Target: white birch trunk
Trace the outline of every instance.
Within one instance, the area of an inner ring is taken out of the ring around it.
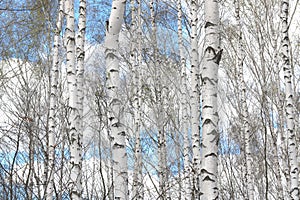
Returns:
[[[183,192],[183,196],[185,200],[190,200],[191,198],[191,185],[190,178],[191,172],[190,168],[189,149],[189,145],[188,124],[188,113],[187,108],[188,104],[187,99],[187,85],[186,81],[187,77],[186,70],[186,63],[184,53],[183,39],[182,30],[182,11],[181,0],[177,0],[178,28],[178,40],[180,59],[181,81],[181,110],[182,120],[181,118],[182,124],[181,131],[184,137],[183,155],[184,157],[184,165]]]
[[[80,0],[79,5],[79,12],[78,27],[77,44],[76,48],[77,58],[76,75],[77,87],[77,118],[78,116],[77,123],[77,133],[75,137],[76,138],[75,151],[76,162],[78,162],[78,165],[74,171],[78,173],[76,179],[77,189],[79,193],[79,198],[81,198],[83,188],[82,183],[82,148],[83,126],[83,102],[84,96],[83,87],[84,65],[85,52],[84,48],[85,42],[86,15],[86,0]]]
[[[249,117],[247,105],[246,100],[246,87],[244,79],[243,69],[244,51],[242,35],[242,30],[240,18],[240,4],[239,0],[235,0],[235,11],[238,29],[238,34],[237,55],[237,67],[239,75],[238,77],[239,79],[239,84],[241,95],[240,100],[241,104],[242,124],[242,131],[244,135],[245,140],[245,144],[246,166],[246,180],[248,197],[246,197],[250,200],[254,200],[254,191],[253,170],[252,171],[253,162],[251,148],[251,138],[249,121]]]
[[[135,112],[135,159],[133,187],[134,187],[133,194],[133,199],[140,200],[144,198],[143,186],[142,173],[142,150],[140,138],[141,124],[141,76],[140,72],[142,64],[142,55],[141,50],[142,52],[141,43],[142,38],[141,19],[141,0],[138,0],[138,64],[139,65],[135,66],[134,73],[134,82],[135,82],[134,86],[136,90],[135,93],[135,103],[134,101]]]
[[[84,67],[85,51],[84,46],[85,48],[85,39],[86,19],[86,0],[80,0],[79,7],[79,15],[78,26],[77,45],[76,49],[77,57],[77,66],[76,70],[77,82],[77,97],[78,95],[77,103],[79,115],[78,125],[79,137],[80,150],[78,151],[82,151],[82,144],[83,124],[83,109],[84,91],[83,93],[84,87],[84,82],[83,84],[84,78],[83,80],[84,74]]]
[[[59,72],[59,57],[60,39],[60,35],[62,27],[62,23],[64,10],[64,0],[59,0],[59,8],[56,22],[56,26],[53,45],[53,56],[51,74],[50,80],[51,80],[50,102],[49,117],[49,150],[48,155],[49,153],[48,173],[47,177],[48,181],[47,181],[45,189],[46,193],[45,194],[47,200],[52,200],[54,191],[54,181],[55,159],[55,135],[57,123],[56,118],[57,118],[56,114],[57,110],[57,92]]]
[[[203,149],[201,176],[201,200],[207,200],[218,199],[219,195],[217,178],[218,176],[218,144],[219,140],[218,119],[219,121],[218,112],[217,96],[218,92],[218,71],[219,63],[221,58],[222,50],[220,50],[219,37],[219,13],[218,2],[214,0],[205,0],[205,35],[204,58],[202,77],[202,117]]]
[[[288,17],[289,5],[289,0],[281,0],[281,6],[282,40],[282,47],[281,45],[283,64],[284,75],[285,91],[285,98],[286,120],[287,131],[288,143],[288,151],[290,167],[290,196],[292,200],[299,200],[299,184],[298,186],[299,172],[297,158],[297,149],[295,132],[294,113],[293,93],[292,84],[292,77],[290,59],[289,48],[289,44],[290,44],[288,31],[289,31]]]
[[[69,165],[70,169],[70,179],[68,183],[68,186],[70,194],[70,198],[74,200],[81,199],[82,191],[81,168],[82,159],[81,161],[80,138],[78,130],[78,120],[79,116],[77,104],[77,89],[76,72],[75,61],[76,57],[75,52],[75,30],[74,7],[74,0],[66,0],[65,5],[67,17],[66,24],[65,34],[66,40],[66,45],[67,57],[66,61],[67,73],[67,81],[69,94],[68,103],[69,116],[68,121],[68,127],[70,143],[70,161]]]
[[[279,166],[281,170],[281,181],[283,192],[284,199],[290,199],[288,194],[289,192],[289,186],[288,188],[289,182],[289,170],[288,163],[285,161],[288,159],[287,150],[287,141],[284,129],[284,122],[285,114],[283,108],[284,110],[284,99],[283,94],[280,90],[280,77],[279,73],[280,69],[279,67],[277,77],[276,79],[278,91],[277,93],[278,99],[277,107],[278,113],[278,123],[279,125],[277,139],[277,143]]]
[[[118,56],[119,34],[122,26],[124,13],[125,11],[126,0],[113,0],[112,4],[112,8],[109,20],[107,24],[105,43],[106,50],[105,50],[107,73],[107,89],[109,101],[109,120],[111,133],[112,145],[113,173],[114,195],[114,199],[128,200],[128,182],[127,161],[126,144],[125,129],[122,123],[122,117],[121,102],[119,96],[120,81],[119,72],[119,60]]]
[[[191,105],[191,122],[192,140],[193,162],[193,190],[194,198],[198,199],[200,192],[199,178],[200,172],[200,100],[199,73],[198,42],[197,38],[198,8],[197,1],[193,0],[191,3],[191,85],[192,91],[190,99]]]

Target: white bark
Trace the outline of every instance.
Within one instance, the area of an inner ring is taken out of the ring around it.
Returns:
[[[277,77],[276,79],[278,91],[277,93],[278,97],[277,106],[276,104],[278,115],[278,120],[279,128],[278,126],[277,145],[278,157],[280,170],[281,172],[281,181],[283,193],[282,194],[285,198],[283,199],[290,199],[286,197],[289,197],[288,193],[289,193],[287,185],[290,183],[288,183],[289,177],[289,170],[288,163],[285,161],[288,159],[287,150],[287,141],[284,129],[285,114],[284,111],[284,98],[280,88],[280,76],[279,74],[280,68],[278,68]]]
[[[83,126],[83,102],[84,96],[83,87],[84,67],[85,49],[84,51],[85,39],[86,17],[86,0],[80,0],[79,5],[79,11],[78,30],[76,51],[77,55],[76,79],[77,83],[77,113],[78,120],[77,118],[77,133],[75,137],[76,141],[75,146],[74,144],[75,150],[76,163],[78,161],[78,165],[74,171],[78,173],[76,179],[77,189],[79,194],[79,198],[81,197],[83,188],[82,187],[82,148]]]
[[[237,67],[239,75],[239,86],[241,94],[240,100],[241,104],[242,130],[243,135],[244,134],[245,140],[245,144],[246,166],[246,180],[248,197],[246,197],[250,200],[254,200],[254,191],[253,170],[252,171],[253,162],[251,148],[251,137],[249,121],[249,117],[246,99],[246,87],[244,79],[243,66],[243,62],[245,55],[244,56],[244,51],[242,35],[242,30],[240,18],[240,4],[239,0],[235,0],[235,11],[238,29],[238,33],[237,56]]]
[[[69,95],[68,98],[68,104],[69,116],[68,127],[70,143],[70,179],[68,183],[70,194],[71,199],[75,200],[77,199],[81,199],[82,191],[81,163],[82,163],[80,147],[80,138],[78,130],[78,121],[79,115],[77,101],[77,89],[76,72],[75,61],[76,57],[75,52],[75,30],[74,7],[74,0],[66,0],[65,5],[67,17],[66,24],[65,34],[66,40],[66,45],[67,57],[66,61],[67,73],[67,79]]]
[[[219,19],[218,2],[213,0],[205,0],[205,35],[204,58],[202,77],[202,117],[203,149],[201,176],[201,200],[218,199],[219,195],[217,179],[218,175],[218,144],[219,140],[218,119],[219,121],[218,112],[217,96],[218,92],[218,68],[222,52],[219,45]]]
[[[192,91],[190,99],[191,105],[191,128],[192,134],[193,168],[193,181],[194,183],[193,188],[194,198],[198,199],[200,190],[199,180],[200,170],[200,100],[199,73],[198,42],[197,38],[198,8],[197,1],[193,0],[191,3],[191,85]]]
[[[77,104],[79,113],[78,128],[80,138],[79,142],[80,146],[80,151],[82,151],[82,145],[83,119],[83,107],[84,91],[83,93],[84,88],[83,85],[84,85],[83,81],[84,73],[84,68],[85,48],[84,50],[85,43],[85,39],[86,19],[86,0],[80,0],[79,7],[79,12],[78,29],[76,53],[77,53],[77,66],[76,70],[77,82],[77,96],[78,94]]]
[[[61,33],[64,8],[64,0],[59,0],[59,8],[57,16],[55,33],[54,37],[53,52],[53,56],[51,74],[50,80],[51,80],[50,102],[49,117],[49,150],[48,154],[49,158],[48,169],[47,181],[45,189],[46,193],[45,194],[47,200],[52,200],[54,191],[54,181],[55,159],[55,135],[57,123],[56,118],[57,118],[56,114],[57,110],[57,92],[59,72],[59,59],[60,37],[60,33]]]
[[[286,117],[286,121],[288,141],[288,151],[290,166],[290,195],[291,199],[295,200],[299,200],[299,187],[298,183],[299,175],[298,177],[299,172],[297,158],[297,149],[295,132],[294,113],[295,113],[294,108],[293,98],[292,79],[291,66],[290,62],[289,45],[290,44],[288,31],[289,31],[288,17],[289,5],[289,0],[281,0],[281,6],[282,38],[282,47],[281,45],[283,64],[284,75],[285,91],[285,101]]]
[[[126,144],[125,129],[122,123],[122,117],[121,102],[119,96],[120,81],[119,72],[119,60],[118,56],[119,34],[122,26],[125,9],[126,0],[113,0],[112,4],[112,8],[106,32],[105,45],[106,48],[105,53],[106,57],[107,77],[107,89],[109,101],[109,120],[111,133],[112,145],[113,173],[114,195],[114,199],[127,200],[128,198],[128,182],[127,161]]]
[[[182,124],[181,131],[184,137],[184,144],[183,148],[184,148],[183,152],[184,160],[184,168],[183,189],[183,195],[184,199],[189,200],[191,199],[191,185],[190,178],[191,172],[190,168],[189,149],[189,145],[188,124],[188,113],[187,108],[188,104],[187,99],[187,85],[186,81],[187,77],[186,70],[186,63],[184,53],[183,39],[182,30],[182,11],[181,0],[177,0],[178,23],[178,41],[180,58],[181,80],[181,110],[182,120],[181,118]]]

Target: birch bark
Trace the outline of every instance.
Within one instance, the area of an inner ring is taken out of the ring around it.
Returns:
[[[79,9],[78,30],[76,52],[77,56],[76,77],[76,82],[77,86],[76,90],[77,100],[77,127],[77,132],[75,137],[76,141],[75,146],[74,144],[75,150],[75,159],[78,164],[74,170],[77,174],[76,181],[77,190],[79,198],[81,198],[83,188],[82,187],[82,148],[83,126],[83,102],[84,96],[83,87],[84,65],[85,52],[84,48],[85,40],[86,16],[86,0],[80,0],[79,5]]]
[[[74,4],[74,0],[66,0],[65,5],[67,17],[66,18],[66,28],[65,30],[67,58],[66,60],[67,74],[67,81],[69,94],[68,103],[69,116],[68,121],[69,134],[70,144],[70,179],[68,183],[69,190],[70,194],[70,198],[74,200],[81,199],[82,191],[81,168],[82,162],[81,158],[80,145],[80,138],[78,130],[78,120],[79,116],[77,104],[77,89],[76,72],[75,61],[76,57],[75,52],[75,33]]]
[[[83,117],[83,107],[84,91],[83,93],[84,88],[83,85],[84,69],[85,49],[84,50],[85,44],[85,38],[86,18],[86,0],[80,0],[79,7],[79,15],[78,26],[77,45],[76,49],[77,57],[77,66],[76,70],[77,84],[77,94],[78,98],[77,100],[79,116],[78,124],[79,138],[80,151],[82,151],[82,147]]]
[[[182,123],[182,127],[181,131],[184,137],[184,148],[183,152],[184,156],[184,168],[183,189],[183,193],[184,199],[189,200],[191,199],[191,187],[190,178],[191,172],[190,168],[189,151],[189,146],[188,125],[188,119],[187,104],[188,106],[187,97],[187,85],[186,81],[187,77],[186,70],[186,63],[184,53],[183,39],[182,30],[182,7],[181,0],[177,0],[178,28],[178,40],[180,59],[181,81],[181,107]]]
[[[278,88],[277,95],[278,99],[276,107],[277,107],[278,117],[277,123],[279,124],[278,130],[277,141],[278,156],[279,166],[281,173],[281,179],[282,189],[283,193],[281,194],[285,197],[289,196],[288,186],[290,185],[289,182],[289,170],[288,163],[285,161],[288,159],[287,146],[287,141],[284,129],[284,123],[285,119],[284,106],[285,102],[284,101],[284,95],[281,91],[280,76],[279,71],[280,73],[280,67],[278,67],[276,76],[277,88]]]
[[[106,65],[107,69],[106,71],[107,81],[107,90],[109,101],[109,119],[111,135],[112,145],[113,173],[114,195],[114,199],[128,200],[128,182],[127,161],[126,144],[126,140],[124,126],[122,123],[122,116],[121,103],[119,95],[120,82],[119,71],[118,44],[119,46],[119,34],[121,30],[125,10],[126,0],[113,0],[111,13],[107,25],[105,44],[106,49],[105,52]]]
[[[219,195],[217,179],[218,175],[218,144],[219,140],[218,119],[219,121],[218,112],[217,96],[218,92],[218,68],[222,52],[220,49],[219,38],[219,13],[218,2],[214,0],[206,0],[205,3],[205,35],[204,58],[202,77],[202,118],[203,150],[201,176],[201,200],[218,199]]]
[[[48,180],[45,187],[45,191],[46,191],[45,195],[47,200],[52,200],[54,191],[54,181],[55,159],[55,135],[57,123],[56,118],[57,118],[56,114],[57,110],[57,95],[56,97],[57,92],[59,72],[59,57],[60,39],[60,35],[62,27],[62,23],[64,8],[64,0],[59,0],[59,8],[56,21],[56,26],[53,44],[53,56],[51,74],[51,85],[50,98],[49,121],[49,153],[48,151],[49,156],[48,173],[47,178]]]
[[[281,21],[282,25],[281,29],[282,33],[281,50],[282,50],[281,55],[282,55],[284,76],[285,92],[285,103],[286,117],[286,121],[288,140],[288,153],[290,165],[290,195],[291,199],[295,200],[299,200],[299,184],[298,186],[299,173],[297,157],[297,147],[296,142],[294,117],[295,113],[294,108],[295,106],[293,102],[293,95],[294,97],[292,86],[292,76],[289,50],[290,46],[289,35],[288,33],[289,29],[288,17],[289,11],[289,0],[281,0]]]

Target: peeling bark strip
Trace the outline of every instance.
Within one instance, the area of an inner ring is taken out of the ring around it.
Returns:
[[[105,53],[106,57],[107,77],[107,90],[109,101],[109,119],[111,135],[112,152],[113,167],[114,199],[124,200],[128,200],[128,180],[127,165],[126,142],[124,127],[122,120],[122,115],[121,104],[119,96],[120,81],[119,72],[119,60],[118,56],[119,34],[122,26],[125,9],[126,0],[113,0],[111,12],[109,20],[107,24],[107,28],[105,42],[105,46],[106,48]]]
[[[219,38],[219,14],[217,1],[213,0],[205,0],[205,45],[204,60],[202,76],[202,122],[203,140],[202,138],[203,150],[201,176],[201,193],[200,199],[205,200],[218,199],[219,194],[217,178],[218,174],[218,144],[219,140],[218,119],[219,121],[218,112],[217,96],[218,90],[218,66],[221,58],[222,50],[220,49]]]
[[[292,82],[291,75],[292,77],[291,68],[289,55],[289,44],[290,44],[288,32],[289,27],[288,22],[289,0],[282,0],[281,8],[282,38],[281,55],[282,55],[284,75],[285,91],[285,98],[286,120],[288,140],[288,152],[290,164],[290,196],[292,200],[299,200],[299,189],[298,178],[299,171],[298,167],[297,154],[298,150],[297,150],[295,134],[294,112],[293,93],[292,86]]]

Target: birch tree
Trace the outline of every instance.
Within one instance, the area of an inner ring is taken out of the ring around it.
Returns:
[[[198,42],[197,37],[198,9],[198,5],[196,0],[191,1],[191,87],[192,91],[190,99],[191,107],[191,122],[192,140],[193,162],[193,188],[194,198],[199,198],[199,193],[200,191],[199,186],[200,158],[200,102],[199,73]]]
[[[151,28],[152,33],[151,35],[151,39],[153,51],[152,58],[153,56],[154,74],[153,73],[154,81],[153,79],[155,85],[154,90],[154,104],[153,108],[154,112],[154,117],[157,130],[157,142],[158,164],[159,189],[159,199],[164,200],[167,198],[167,187],[166,158],[166,135],[164,129],[164,122],[165,118],[163,107],[163,102],[162,79],[160,63],[159,57],[158,44],[157,35],[156,12],[155,8],[157,7],[157,0],[151,0],[149,3],[150,8]]]
[[[219,195],[217,179],[218,175],[218,144],[219,140],[218,119],[219,121],[218,112],[217,96],[218,92],[218,68],[222,52],[220,49],[219,19],[219,13],[218,2],[213,0],[206,0],[204,9],[205,15],[205,35],[204,56],[202,78],[202,132],[203,136],[202,140],[203,148],[202,152],[203,156],[201,174],[201,194],[200,198],[204,200],[213,199],[218,199]]]
[[[237,68],[239,75],[238,75],[240,91],[241,95],[240,96],[241,110],[242,126],[241,128],[244,135],[245,141],[245,145],[246,167],[246,178],[248,197],[250,200],[254,199],[254,186],[252,170],[253,162],[252,158],[251,145],[251,135],[252,135],[250,131],[249,117],[246,99],[246,87],[244,79],[243,66],[244,56],[245,58],[244,52],[243,41],[242,26],[240,16],[240,0],[235,0],[235,12],[237,24],[238,41],[237,46]]]
[[[75,154],[76,158],[76,162],[78,162],[78,166],[76,166],[76,172],[78,173],[76,179],[77,189],[79,193],[79,199],[82,194],[83,190],[82,181],[83,174],[82,169],[82,149],[83,143],[82,145],[83,131],[83,116],[84,86],[83,82],[84,78],[84,74],[85,46],[85,40],[86,18],[86,0],[80,0],[79,5],[78,33],[76,42],[77,44],[76,48],[77,60],[76,72],[77,100],[76,105],[78,110],[77,111],[77,127],[76,144],[76,150]]]
[[[67,72],[68,96],[68,109],[69,111],[68,126],[70,145],[70,179],[68,183],[69,190],[71,199],[81,199],[82,191],[82,184],[81,175],[82,177],[81,168],[82,164],[81,151],[81,144],[78,123],[79,117],[77,89],[76,71],[75,60],[76,62],[75,45],[75,30],[74,7],[74,0],[65,0],[66,18],[66,27],[65,31],[66,43],[66,62]]]
[[[135,149],[134,157],[135,159],[134,169],[133,184],[133,199],[138,199],[136,200],[142,199],[144,198],[142,172],[142,150],[140,134],[141,130],[141,77],[141,73],[140,73],[142,65],[142,46],[141,48],[142,37],[141,6],[141,0],[138,0],[138,6],[137,11],[138,9],[137,17],[138,21],[137,26],[138,40],[137,38],[138,49],[137,47],[138,60],[138,64],[134,66],[133,72],[134,74],[134,96],[135,94],[134,101],[134,119]],[[132,10],[132,14],[134,17],[134,10]],[[132,21],[136,18],[132,17]],[[133,8],[134,7],[134,3],[132,3]]]
[[[252,152],[252,161],[253,159],[252,169],[260,169],[252,171],[252,175],[255,180],[252,184],[255,189],[255,195],[265,199],[270,198],[273,192],[273,186],[277,185],[275,190],[278,198],[286,196],[282,191],[281,185],[285,185],[285,180],[281,181],[280,176],[284,177],[287,170],[281,171],[287,167],[286,159],[284,159],[285,149],[285,144],[281,142],[280,134],[285,135],[281,133],[281,126],[285,126],[280,121],[284,116],[281,110],[283,106],[280,99],[282,94],[280,84],[278,77],[280,71],[277,56],[279,52],[278,44],[280,44],[280,28],[278,12],[280,9],[280,1],[269,2],[261,1],[255,3],[248,1],[240,4],[244,23],[243,29],[245,30],[243,37],[245,53],[246,53],[244,69],[250,70],[250,76],[252,76],[254,81],[248,81],[251,86],[247,91],[247,99],[251,99],[248,104],[248,109],[251,109],[249,117],[252,118],[256,115],[260,120],[260,122],[251,120],[247,120],[251,127],[251,148],[253,152],[261,151],[261,156],[255,156]],[[277,160],[279,154],[283,162]],[[257,105],[249,103],[257,101]],[[251,89],[254,84],[257,89]],[[245,195],[248,195],[248,190],[245,190]],[[262,182],[265,184],[257,184],[257,182]],[[278,128],[273,124],[279,124]],[[256,13],[263,13],[257,16]],[[275,185],[273,178],[276,178]],[[274,119],[274,115],[279,116]],[[246,188],[250,185],[245,184]],[[240,88],[240,82],[237,87]],[[244,150],[247,151],[247,145]],[[254,108],[259,104],[258,108]],[[251,12],[246,12],[247,9]],[[247,178],[244,183],[247,183]],[[276,96],[280,98],[273,98]]]
[[[182,7],[181,0],[177,0],[177,13],[178,17],[177,21],[178,27],[178,40],[180,59],[181,81],[181,94],[180,98],[181,102],[181,111],[182,119],[181,117],[182,122],[181,131],[183,135],[184,139],[183,153],[184,159],[184,170],[183,189],[184,199],[188,200],[191,199],[191,189],[190,176],[191,172],[190,167],[189,150],[189,146],[188,123],[188,112],[187,91],[187,85],[186,62],[184,54],[183,38],[182,29]]]
[[[85,39],[86,19],[86,0],[80,0],[79,5],[79,12],[78,29],[78,33],[76,42],[77,42],[76,50],[77,58],[77,66],[76,70],[77,84],[77,92],[78,98],[77,100],[79,116],[79,120],[78,125],[79,125],[78,129],[79,133],[79,137],[80,149],[81,147],[82,149],[82,144],[83,124],[83,113],[84,87],[83,79],[84,77],[84,72],[85,46]],[[82,151],[81,149],[79,150]]]
[[[289,24],[288,20],[289,8],[289,0],[281,0],[281,21],[282,25],[281,30],[282,31],[281,52],[283,63],[284,78],[285,90],[285,100],[286,122],[287,127],[288,147],[288,153],[290,165],[290,195],[291,199],[295,200],[299,200],[299,184],[298,186],[299,173],[297,157],[297,146],[296,142],[294,118],[295,112],[294,110],[295,106],[293,100],[292,78],[290,55],[289,50],[290,46],[289,35]]]
[[[114,199],[128,200],[128,181],[127,164],[126,141],[126,135],[124,125],[122,121],[122,110],[121,103],[119,95],[120,89],[120,81],[119,72],[120,68],[119,63],[118,49],[119,41],[119,33],[120,33],[123,21],[123,17],[125,10],[126,0],[113,0],[112,5],[111,13],[108,21],[106,22],[107,26],[105,42],[105,52],[107,84],[107,90],[109,101],[109,119],[111,135],[112,145],[113,173],[114,195]]]
[[[47,173],[46,192],[45,196],[47,200],[52,200],[54,191],[54,183],[55,161],[55,140],[57,121],[57,114],[56,116],[57,108],[57,92],[59,72],[59,57],[60,39],[60,35],[62,27],[64,0],[59,0],[59,7],[56,22],[56,26],[53,44],[53,56],[51,74],[50,80],[51,79],[50,99],[49,118],[49,142],[48,146],[49,146],[48,152],[49,160]]]

